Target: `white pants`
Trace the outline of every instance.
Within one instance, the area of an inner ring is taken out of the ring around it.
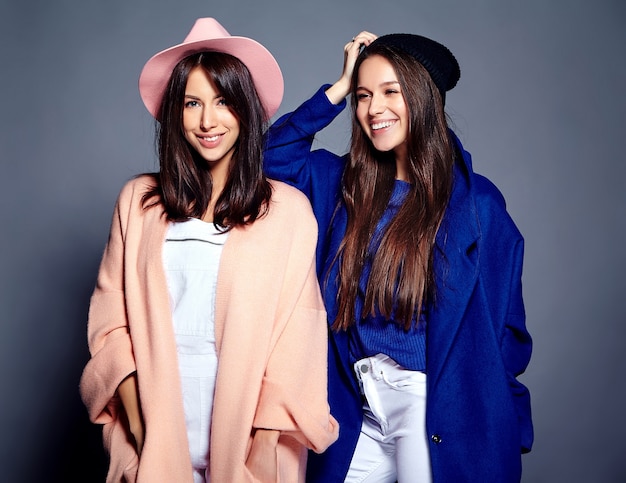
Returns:
[[[383,353],[360,360],[354,364],[354,369],[360,382],[364,399],[364,417],[360,435],[352,461],[345,481],[351,483],[363,482],[378,483],[392,482],[405,483],[432,483],[428,442],[425,425],[426,395],[426,374],[405,369]]]

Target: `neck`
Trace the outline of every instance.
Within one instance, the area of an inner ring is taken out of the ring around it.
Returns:
[[[404,181],[408,181],[408,156],[406,143],[402,143],[402,144],[394,149],[394,153],[396,165],[396,179]]]
[[[396,158],[396,179],[404,181],[409,181],[408,174],[407,162],[406,158]]]
[[[216,169],[211,171],[211,177],[212,185],[211,198],[209,202],[208,206],[203,216],[202,215],[202,220],[206,222],[213,222],[215,207],[218,199],[222,193],[226,182],[226,178],[223,174],[218,171],[221,171]]]

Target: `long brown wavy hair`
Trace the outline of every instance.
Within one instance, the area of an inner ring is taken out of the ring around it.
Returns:
[[[375,44],[362,51],[355,65],[352,81],[352,135],[349,159],[343,175],[342,196],[347,212],[347,229],[335,259],[339,266],[338,315],[332,326],[336,330],[345,329],[354,324],[357,318],[378,312],[409,330],[414,319],[418,320],[424,303],[434,298],[433,255],[436,235],[449,201],[452,187],[454,156],[441,96],[426,69],[410,55],[388,46]],[[363,313],[355,315],[355,304],[359,283],[372,237],[377,225],[389,202],[396,175],[396,164],[393,152],[376,151],[356,119],[358,71],[363,61],[374,54],[387,59],[394,68],[408,112],[409,124],[407,144],[408,158],[408,178],[412,188],[382,237],[379,248],[374,256],[365,296]]]
[[[156,126],[156,142],[158,150],[160,171],[152,175],[158,183],[142,197],[145,208],[161,203],[169,221],[182,221],[191,217],[202,218],[210,202],[213,186],[208,164],[186,140],[183,128],[183,113],[185,89],[190,72],[196,67],[201,67],[213,82],[240,124],[240,131],[233,154],[227,179],[223,190],[216,203],[213,216],[214,224],[229,230],[235,226],[251,223],[266,212],[271,195],[271,186],[262,171],[263,134],[268,120],[248,68],[237,58],[223,52],[201,52],[187,57],[180,61],[173,70],[160,107],[160,121]]]

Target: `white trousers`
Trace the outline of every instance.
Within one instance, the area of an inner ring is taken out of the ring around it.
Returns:
[[[425,425],[426,395],[426,374],[418,371],[410,371],[397,364],[394,360],[383,354],[379,354],[357,361],[354,366],[364,397],[364,417],[358,443],[345,482],[350,483],[365,482],[374,483],[432,483],[428,442]]]

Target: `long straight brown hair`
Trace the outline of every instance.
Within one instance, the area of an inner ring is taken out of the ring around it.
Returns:
[[[262,171],[263,134],[267,121],[267,117],[254,85],[250,72],[238,58],[222,52],[201,52],[187,57],[180,61],[173,70],[160,107],[160,121],[157,125],[156,141],[159,155],[160,171],[153,175],[157,182],[155,187],[144,195],[143,200],[145,208],[162,203],[168,220],[182,221],[191,217],[202,218],[210,202],[213,186],[208,164],[186,140],[183,129],[183,112],[185,89],[190,72],[197,67],[202,68],[215,85],[231,111],[238,119],[240,126],[239,138],[236,142],[225,186],[216,203],[213,216],[214,224],[228,230],[235,226],[251,223],[266,212],[271,195],[271,186]]]
[[[446,209],[451,193],[454,157],[441,96],[425,68],[411,56],[388,46],[375,44],[362,52],[356,62],[352,82],[352,134],[350,156],[343,175],[342,194],[347,212],[347,228],[334,262],[339,264],[338,315],[332,326],[334,330],[346,329],[355,323],[357,319],[378,312],[388,319],[392,319],[406,330],[411,329],[413,319],[418,320],[424,303],[434,297],[433,253],[436,235]],[[375,229],[390,200],[396,174],[396,164],[393,152],[382,152],[375,150],[356,119],[356,92],[359,68],[364,60],[373,55],[381,56],[390,62],[397,76],[409,116],[407,147],[408,155],[408,180],[413,187],[383,235],[378,249],[373,258],[362,314],[355,314],[355,304],[361,275]]]

